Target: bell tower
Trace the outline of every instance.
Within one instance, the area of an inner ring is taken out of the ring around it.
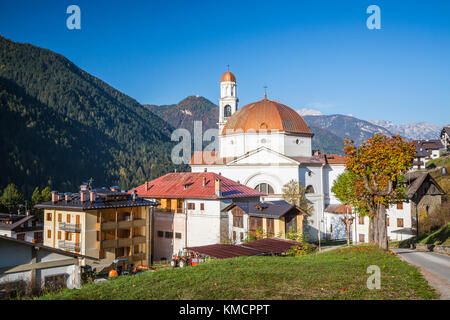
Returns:
[[[220,107],[219,116],[219,120],[218,124],[219,130],[219,135],[221,135],[223,127],[227,121],[237,110],[238,99],[236,92],[236,79],[233,73],[230,72],[227,66],[227,71],[222,75],[220,84],[221,94],[219,100],[219,109]]]

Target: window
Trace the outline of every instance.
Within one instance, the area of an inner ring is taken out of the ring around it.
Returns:
[[[58,222],[62,222],[62,214],[58,214]]]
[[[236,241],[236,233],[234,230],[232,234],[233,234],[233,241]]]
[[[224,117],[227,118],[231,116],[231,107],[230,105],[226,105],[224,108]]]
[[[49,221],[52,221],[52,213],[48,212],[47,215],[47,219],[45,220]]]
[[[200,206],[200,210],[203,211],[204,211],[204,203],[201,203]]]
[[[17,240],[21,240],[24,241],[25,239],[25,234],[23,233],[21,234],[17,234]]]
[[[175,232],[175,238],[177,239],[181,239],[182,238],[182,234],[177,232],[176,234]]]
[[[397,221],[397,227],[403,227],[404,226],[403,223],[403,218],[398,218]]]
[[[173,232],[167,232],[166,230],[165,234],[165,238],[169,238],[172,239],[173,237]]]
[[[51,230],[48,230],[47,235],[48,238],[51,238]]]
[[[195,210],[195,203],[188,203],[188,210]]]
[[[386,221],[386,225],[389,226],[389,218],[387,218]]]
[[[58,231],[58,240],[61,240],[61,231]]]
[[[104,259],[105,255],[104,250],[102,249],[100,250],[99,251],[99,259]]]
[[[71,222],[71,218],[70,214],[67,214],[67,220],[66,218],[68,224],[69,223]]]
[[[306,188],[305,193],[309,193],[314,194],[315,192],[315,191],[312,185],[308,185]]]
[[[274,194],[274,190],[272,186],[266,183],[261,183],[256,186],[255,189],[263,193],[270,194]]]
[[[65,232],[65,240],[67,241],[71,241],[72,237],[72,233],[70,232]]]
[[[364,225],[364,216],[359,216],[359,223],[360,225]]]
[[[403,208],[403,203],[398,203],[397,205],[397,209],[400,210],[404,209]]]
[[[233,215],[233,227],[243,228],[243,216],[241,216]]]
[[[164,232],[162,231],[158,231],[157,233],[158,237],[162,238],[164,236]]]
[[[268,236],[270,237],[274,235],[274,219],[272,218],[267,218],[266,221],[266,231]]]
[[[359,234],[359,242],[364,243],[365,241],[365,235],[363,234]]]

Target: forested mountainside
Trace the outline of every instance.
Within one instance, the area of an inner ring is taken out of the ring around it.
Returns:
[[[174,143],[169,140],[173,127],[133,99],[79,68],[60,54],[28,44],[16,43],[0,36],[0,64],[1,152],[1,167],[0,188],[11,182],[21,187],[22,191],[29,194],[35,186],[44,187],[49,184],[51,188],[65,191],[76,190],[83,180],[93,177],[97,186],[116,184],[125,189],[174,170],[174,166],[170,159],[171,150]]]

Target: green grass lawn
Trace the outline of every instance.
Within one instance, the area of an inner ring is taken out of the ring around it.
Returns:
[[[66,290],[40,297],[40,299],[433,299],[438,297],[416,268],[405,263],[391,253],[384,252],[377,248],[362,245],[343,249],[338,249],[323,253],[296,257],[245,257],[210,261],[194,267],[167,269],[130,276],[124,276],[98,284],[88,284],[77,290]],[[366,270],[369,265],[378,265],[381,270],[381,289],[369,290],[366,285],[367,277]]]

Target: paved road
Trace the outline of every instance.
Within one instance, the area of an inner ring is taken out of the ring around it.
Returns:
[[[398,249],[394,248],[390,249],[399,255],[398,256],[413,265],[419,266],[425,277],[434,288],[441,293],[441,299],[450,299],[450,256],[438,253],[417,251],[408,249]]]

